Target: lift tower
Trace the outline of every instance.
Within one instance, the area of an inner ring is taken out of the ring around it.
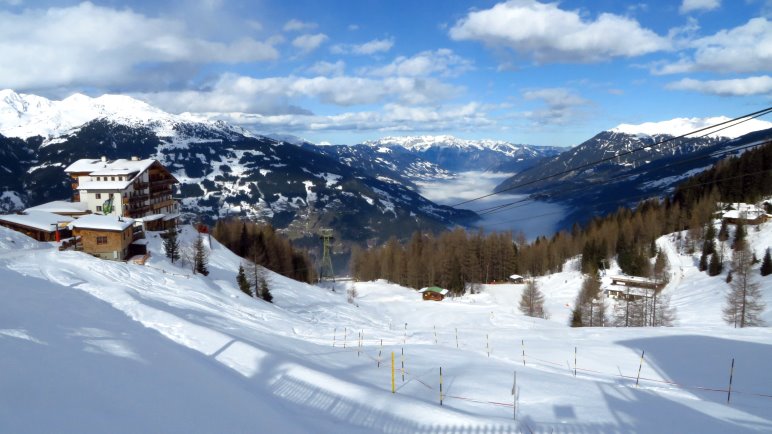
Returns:
[[[335,279],[331,257],[332,249],[332,243],[334,239],[333,234],[333,229],[325,228],[320,230],[320,238],[323,243],[323,252],[320,269],[319,278],[320,282],[326,280],[333,282],[333,292],[334,290],[334,283]]]

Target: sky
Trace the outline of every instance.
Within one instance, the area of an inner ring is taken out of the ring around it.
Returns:
[[[538,145],[571,146],[622,123],[634,124],[683,117],[736,116],[772,106],[772,0],[690,0],[623,2],[610,0],[549,2],[529,0],[462,2],[458,1],[346,0],[243,1],[239,0],[101,1],[96,2],[0,0],[0,87],[60,99],[78,92],[97,97],[105,93],[131,95],[172,113],[193,113],[231,122],[259,133],[292,134],[316,143],[352,144],[385,136],[449,134],[468,139],[488,138]]]

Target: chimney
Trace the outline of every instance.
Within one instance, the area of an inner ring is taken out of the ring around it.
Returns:
[[[138,156],[131,156],[131,161],[138,161],[140,160]]]
[[[107,162],[107,157],[105,156],[101,156],[101,161],[105,163]]]

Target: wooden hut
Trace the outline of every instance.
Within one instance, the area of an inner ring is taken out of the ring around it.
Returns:
[[[525,283],[525,281],[524,277],[516,274],[514,274],[510,276],[509,277],[510,282],[517,284],[521,284]]]
[[[418,292],[422,294],[424,300],[442,301],[447,293],[448,293],[448,289],[444,289],[434,286],[436,287],[431,287],[423,288]]]
[[[134,219],[92,214],[77,219],[70,224],[74,236],[80,237],[83,251],[103,259],[124,260],[129,254],[129,247],[138,237],[134,230]]]

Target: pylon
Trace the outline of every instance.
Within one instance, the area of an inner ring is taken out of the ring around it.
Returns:
[[[333,268],[331,256],[332,243],[334,239],[333,234],[333,230],[328,228],[320,230],[320,238],[323,242],[323,253],[319,276],[320,281],[325,280],[329,280],[333,282],[333,291],[335,290],[334,287],[335,278]]]

